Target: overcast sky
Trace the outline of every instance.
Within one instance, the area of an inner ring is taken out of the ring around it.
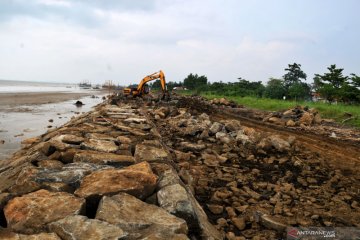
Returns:
[[[308,75],[308,82],[312,81],[313,73],[324,73],[329,65],[334,63],[345,69],[346,74],[353,73],[360,74],[360,1],[356,0],[169,0],[89,0],[85,1],[49,0],[0,0],[0,79],[34,81],[67,82],[77,83],[85,79],[95,83],[101,83],[109,79],[124,85],[137,82],[145,76],[161,69],[165,72],[168,81],[181,81],[190,73],[206,75],[210,81],[236,81],[240,77],[253,81],[266,81],[271,77],[281,77],[287,64],[295,62],[302,64],[302,68]]]

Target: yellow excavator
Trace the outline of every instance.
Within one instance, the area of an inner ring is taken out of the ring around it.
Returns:
[[[124,96],[128,96],[137,97],[137,96],[141,97],[149,93],[149,88],[147,84],[147,82],[157,80],[159,79],[160,81],[162,91],[162,95],[161,99],[169,99],[170,95],[167,89],[164,72],[161,70],[159,71],[154,73],[143,78],[139,84],[136,88],[124,88],[123,90]]]

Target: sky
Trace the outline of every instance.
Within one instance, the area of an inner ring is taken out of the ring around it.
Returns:
[[[266,83],[270,77],[280,78],[285,74],[284,70],[289,63],[300,63],[308,76],[307,81],[311,82],[315,73],[323,74],[332,63],[344,69],[345,74],[355,73],[360,75],[360,16],[357,12],[360,8],[360,1],[356,0],[183,0],[71,0],[0,0],[0,79],[13,80],[76,83],[87,80],[95,84],[110,80],[117,84],[126,85],[139,82],[143,77],[162,69],[165,73],[167,81],[182,81],[190,72],[207,76],[209,81],[236,82],[239,77],[252,81],[262,81]]]

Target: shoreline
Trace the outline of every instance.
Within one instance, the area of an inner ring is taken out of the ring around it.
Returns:
[[[8,158],[15,152],[20,149],[22,141],[42,134],[49,130],[60,126],[66,123],[73,117],[79,114],[90,111],[93,107],[103,101],[102,98],[106,93],[102,91],[93,91],[95,92],[73,93],[67,93],[61,92],[55,93],[43,92],[30,94],[26,93],[0,94],[0,160]],[[73,105],[78,100],[85,104],[81,106]]]
[[[73,93],[75,92],[33,92],[27,93],[29,92],[23,93],[19,92],[15,93],[0,93],[0,111],[6,110],[9,111],[11,107],[15,107],[23,105],[35,105],[53,103],[57,103],[66,101],[71,100],[75,100],[84,97],[88,96],[93,95],[103,94],[105,92],[100,90],[101,91],[87,92],[79,92]]]

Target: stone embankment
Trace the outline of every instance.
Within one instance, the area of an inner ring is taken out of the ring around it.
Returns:
[[[360,154],[354,141],[329,138],[309,133],[305,136],[300,128],[285,126],[285,122],[291,119],[298,121],[309,112],[305,109],[292,111],[280,116],[284,123],[280,125],[262,121],[267,113],[252,112],[226,101],[210,102],[198,97],[184,97],[174,96],[170,102],[157,102],[150,100],[112,98],[111,103],[103,103],[93,111],[78,117],[62,127],[27,141],[27,145],[10,159],[0,162],[0,239],[220,239],[239,240],[280,239],[286,237],[286,226],[300,227],[360,227],[360,178],[356,172]],[[354,151],[348,152],[340,147],[347,143]],[[360,139],[356,131],[352,131],[352,138]]]
[[[114,105],[103,103],[94,110],[75,119],[61,127],[38,137],[26,141],[26,145],[11,158],[0,163],[0,239],[133,239],[223,239],[221,233],[209,222],[205,213],[194,197],[192,193],[179,177],[174,163],[168,150],[161,141],[160,135],[144,113],[134,104],[121,103]]]

